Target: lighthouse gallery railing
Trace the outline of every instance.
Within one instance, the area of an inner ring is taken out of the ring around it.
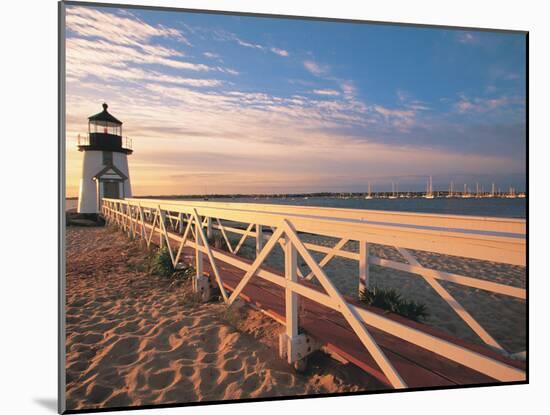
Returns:
[[[514,219],[424,214],[364,210],[257,204],[143,199],[103,199],[102,212],[108,222],[114,222],[133,235],[141,238],[150,246],[154,235],[158,236],[160,243],[166,246],[174,266],[180,262],[183,247],[195,249],[197,274],[201,275],[204,256],[208,259],[224,301],[229,305],[237,298],[251,278],[256,276],[283,287],[286,293],[286,332],[289,337],[298,335],[298,294],[341,313],[374,359],[392,386],[399,389],[407,386],[367,329],[366,324],[421,347],[500,381],[525,381],[525,372],[502,362],[346,302],[322,268],[335,256],[359,261],[359,290],[368,285],[370,264],[413,273],[424,279],[434,290],[487,345],[504,352],[503,348],[455,298],[441,284],[441,280],[490,292],[525,300],[526,289],[471,277],[427,268],[418,262],[411,249],[522,266],[526,266],[526,221],[521,219]],[[218,270],[217,261],[225,262],[247,272],[230,296],[223,287],[223,277]],[[285,256],[285,278],[261,267],[275,245],[282,245]],[[394,246],[408,263],[391,260],[369,255],[369,243]],[[219,230],[231,253],[211,249],[204,228]],[[257,255],[252,265],[236,256],[247,238],[255,238]],[[338,242],[331,247],[301,241],[300,233],[337,238]],[[300,278],[317,279],[326,294],[299,283]],[[296,263],[298,253],[312,271],[307,275],[302,275]],[[348,241],[359,241],[359,253],[342,249]],[[228,237],[228,232],[241,235],[239,242],[233,248]],[[320,262],[316,261],[310,252],[320,252],[326,254]],[[246,224],[246,229],[235,227],[234,222]],[[271,236],[264,231],[267,227],[271,230]]]
[[[77,145],[80,146],[89,146],[90,144],[90,138],[89,134],[78,134],[77,139]],[[132,138],[131,138],[127,136],[122,136],[121,139],[121,144],[122,148],[128,150],[132,150],[132,144],[133,146]]]

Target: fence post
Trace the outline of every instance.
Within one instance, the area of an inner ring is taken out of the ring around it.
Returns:
[[[183,219],[183,215],[182,213],[178,213],[178,231],[181,235],[183,233],[184,229]]]
[[[263,234],[263,226],[260,224],[256,224],[256,256],[260,253],[263,248],[264,243]]]
[[[134,208],[133,206],[128,204],[129,216],[129,237],[133,239],[135,235],[134,230],[134,215],[135,213]]]
[[[145,229],[145,213],[140,203],[138,207],[141,221],[140,222],[140,232],[141,238],[140,243],[144,243],[146,244],[147,239]]]
[[[290,342],[296,338],[298,334],[298,296],[291,288],[285,287],[285,304],[286,326],[286,331],[287,341]],[[295,246],[288,237],[285,237],[285,278],[289,281],[297,282],[297,252]],[[288,362],[292,364],[291,353],[288,353]],[[286,349],[291,351],[291,345],[289,344]]]
[[[203,245],[199,234],[200,232],[200,228],[203,224],[196,222],[195,225],[195,241],[196,245],[197,245],[195,250],[196,268],[196,278],[202,277],[203,275],[203,252],[198,248]]]
[[[198,295],[201,301],[205,302],[210,300],[212,293],[212,291],[209,278],[203,275],[203,252],[198,248],[204,245],[201,238],[199,234],[202,230],[202,223],[200,220],[195,222],[195,239],[196,247],[195,251],[196,261],[196,274],[193,279],[193,292]]]
[[[211,239],[213,234],[212,229],[212,221],[210,217],[208,217],[207,220],[207,230],[206,235],[209,240]]]
[[[285,289],[285,319],[286,329],[284,333],[280,333],[279,338],[279,354],[281,358],[286,359],[289,364],[293,364],[297,371],[304,371],[307,366],[307,362],[306,357],[314,351],[320,349],[320,344],[313,338],[306,333],[299,333],[299,316],[298,305],[299,297],[288,285]],[[287,235],[284,240],[283,248],[285,256],[285,279],[288,281],[297,282],[298,278],[297,251],[295,246]]]
[[[359,292],[359,296],[362,291],[368,288],[369,284],[369,245],[367,241],[361,240],[363,241],[359,241],[359,288],[358,286]]]
[[[161,221],[164,221],[165,218],[160,209],[158,211],[158,229],[159,245],[160,249],[163,249],[164,247],[164,242],[165,242],[163,237],[162,230]]]

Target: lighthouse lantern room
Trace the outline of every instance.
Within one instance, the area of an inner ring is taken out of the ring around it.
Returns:
[[[104,102],[102,111],[88,118],[88,134],[84,136],[78,135],[78,150],[84,152],[78,204],[78,212],[96,214],[100,212],[102,198],[120,198],[131,197],[131,188],[127,156],[132,154],[131,139],[122,136],[122,123],[107,111],[108,105]]]

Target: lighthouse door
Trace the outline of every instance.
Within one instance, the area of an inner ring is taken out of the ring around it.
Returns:
[[[116,199],[120,198],[119,189],[119,183],[115,181],[106,181],[104,182],[103,183],[103,197],[106,198]]]

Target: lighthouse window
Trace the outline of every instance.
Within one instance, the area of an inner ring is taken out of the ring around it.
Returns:
[[[102,152],[103,156],[103,165],[112,165],[113,163],[113,153],[109,151],[104,151]]]

